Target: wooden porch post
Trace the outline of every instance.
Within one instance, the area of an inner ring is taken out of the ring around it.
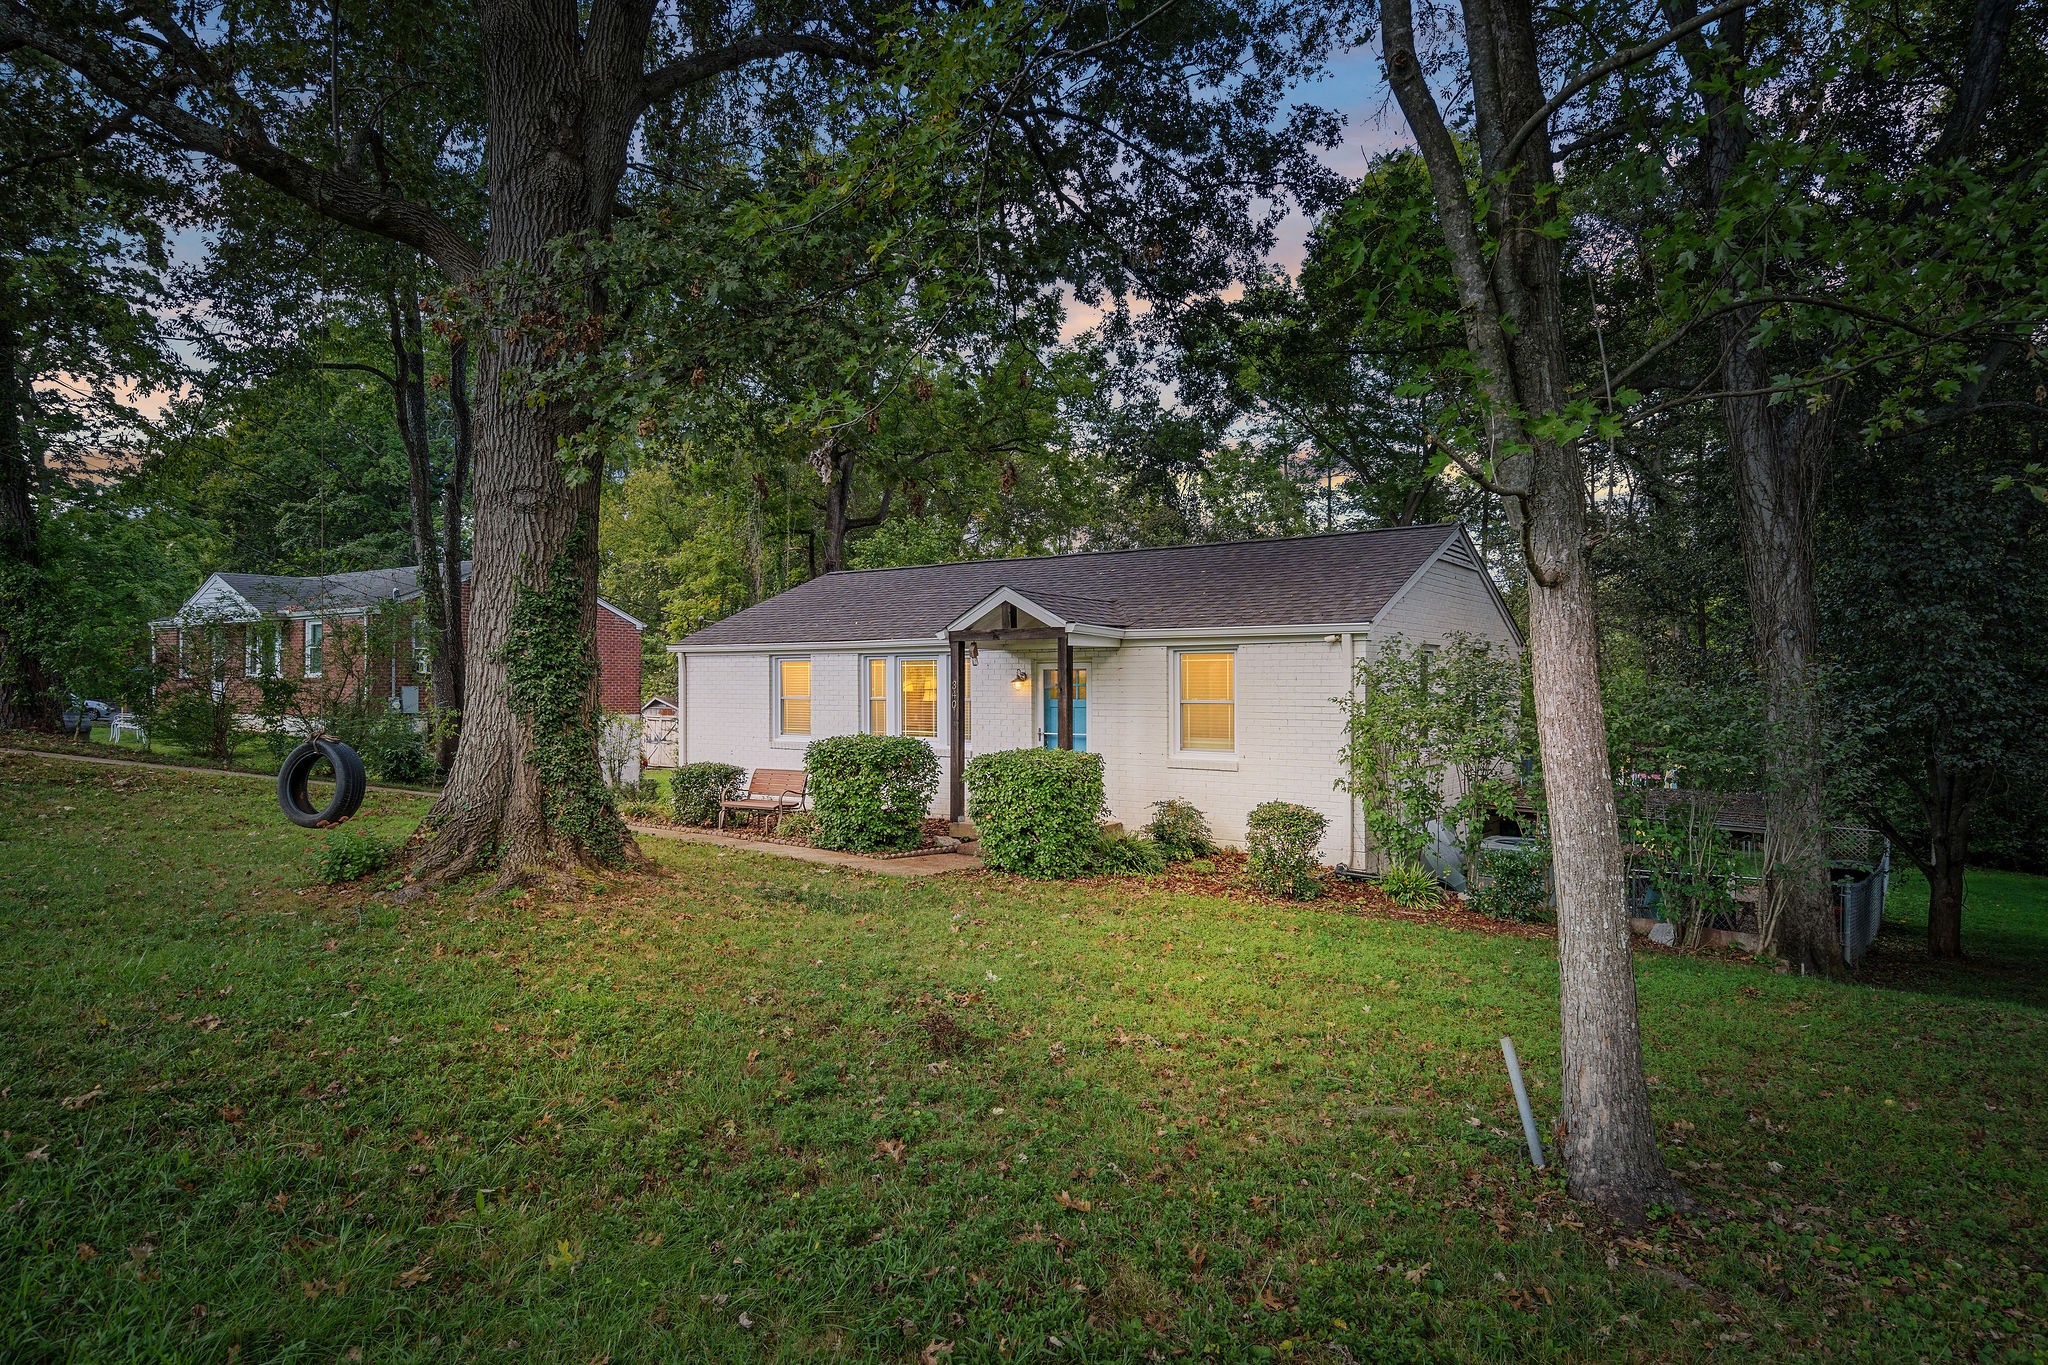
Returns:
[[[1058,718],[1058,748],[1072,751],[1074,734],[1074,677],[1071,635],[1062,631],[1057,642],[1057,666],[1059,695]]]
[[[966,696],[966,640],[955,639],[950,642],[950,738],[949,819],[956,824],[965,818],[965,791],[964,784]]]

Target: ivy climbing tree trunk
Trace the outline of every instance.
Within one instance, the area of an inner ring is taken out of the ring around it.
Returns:
[[[569,404],[535,394],[528,378],[550,345],[582,343],[559,335],[564,316],[603,318],[589,283],[557,264],[558,243],[607,231],[634,130],[646,111],[745,68],[795,57],[874,65],[873,53],[812,26],[750,31],[737,27],[649,66],[657,7],[642,0],[481,0],[474,10],[483,91],[486,201],[481,237],[436,205],[469,197],[466,167],[438,187],[451,193],[408,198],[349,149],[378,143],[377,105],[353,133],[307,139],[291,123],[304,112],[304,63],[250,51],[216,9],[126,11],[23,0],[0,9],[0,49],[29,48],[64,66],[164,142],[254,178],[336,222],[417,250],[478,300],[482,319],[466,338],[475,354],[471,614],[464,644],[464,734],[414,870],[427,885],[490,864],[508,881],[548,864],[615,860],[633,849],[599,784],[595,666],[597,465],[593,456],[563,457],[580,420]],[[563,594],[573,594],[578,641],[572,649],[560,640]],[[521,659],[527,698],[515,707],[506,661]],[[520,638],[523,620],[549,639],[544,649]],[[580,699],[565,729],[559,705],[566,695]],[[540,594],[548,610],[519,612],[528,594]],[[336,74],[331,110],[349,97]]]
[[[1490,455],[1454,456],[1473,476],[1504,495],[1522,533],[1530,593],[1530,651],[1558,914],[1563,1076],[1562,1152],[1571,1195],[1625,1221],[1641,1221],[1651,1204],[1683,1202],[1657,1149],[1643,1062],[1631,947],[1625,913],[1620,837],[1604,727],[1583,455],[1577,438],[1555,435],[1570,395],[1562,321],[1561,265],[1532,8],[1518,0],[1465,0],[1464,24],[1482,176],[1490,188],[1482,222],[1467,185],[1467,170],[1417,57],[1410,0],[1384,0],[1381,44],[1388,75],[1428,170],[1439,226],[1450,257]]]

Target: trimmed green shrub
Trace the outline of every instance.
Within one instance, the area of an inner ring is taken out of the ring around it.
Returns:
[[[391,711],[382,705],[368,704],[322,718],[321,729],[328,737],[349,745],[362,758],[366,771],[373,780],[413,784],[431,783],[438,775],[434,759],[427,751],[425,736],[415,716]]]
[[[1319,890],[1317,849],[1328,823],[1326,815],[1305,806],[1272,800],[1255,807],[1247,818],[1247,872],[1255,887],[1270,894],[1299,899],[1313,898]]]
[[[659,802],[636,798],[620,799],[616,805],[621,818],[631,821],[660,821],[668,819],[668,812]]]
[[[1154,803],[1152,819],[1140,833],[1154,843],[1165,860],[1176,862],[1206,857],[1217,850],[1208,822],[1200,810],[1184,799],[1174,798]]]
[[[1158,844],[1148,838],[1102,835],[1096,852],[1095,867],[1098,872],[1110,875],[1140,875],[1158,873],[1166,868],[1168,859]]]
[[[701,762],[683,765],[674,770],[670,786],[670,812],[673,820],[685,825],[708,826],[716,823],[722,800],[739,799],[746,770],[730,764],[711,762]]]
[[[316,879],[325,884],[335,885],[358,880],[376,873],[392,862],[402,846],[402,841],[384,838],[371,831],[342,828],[330,834],[321,848],[315,870]]]
[[[1398,861],[1391,864],[1378,880],[1378,889],[1397,904],[1411,909],[1438,904],[1442,896],[1442,887],[1435,876],[1419,864]]]
[[[817,830],[817,820],[815,812],[809,809],[795,809],[780,818],[775,827],[775,833],[783,838],[814,840]]]
[[[970,798],[970,814],[979,832],[982,859],[986,866],[1036,878],[1070,878],[1084,875],[1094,866],[1102,840],[1098,823],[1103,806],[1103,766],[1100,754],[1034,747],[979,755],[969,762],[964,775]]]
[[[1551,918],[1550,860],[1547,846],[1532,842],[1519,848],[1477,850],[1473,858],[1468,883],[1471,888],[1469,903],[1474,910],[1494,918],[1519,922],[1541,922]]]
[[[811,841],[819,847],[858,852],[896,851],[916,848],[922,839],[922,825],[937,789],[940,764],[931,746],[913,737],[877,735],[842,735],[815,741],[806,748],[807,790],[816,821]]]

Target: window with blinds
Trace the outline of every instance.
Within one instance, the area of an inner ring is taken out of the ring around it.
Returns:
[[[888,666],[885,658],[871,658],[866,661],[866,733],[881,735],[889,733]]]
[[[778,733],[784,735],[808,735],[811,731],[811,661],[807,658],[784,658],[776,661]]]
[[[938,661],[933,659],[904,659],[899,661],[899,687],[902,709],[902,735],[931,738],[938,736]]]
[[[1182,751],[1226,753],[1234,752],[1234,654],[1185,652],[1178,655],[1179,725],[1179,747]]]

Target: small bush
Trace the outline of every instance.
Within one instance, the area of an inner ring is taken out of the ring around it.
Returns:
[[[1433,874],[1418,864],[1395,861],[1380,877],[1377,884],[1380,891],[1397,904],[1405,907],[1416,908],[1438,904],[1442,895],[1441,885]]]
[[[1255,886],[1266,893],[1298,899],[1314,898],[1318,891],[1316,851],[1328,824],[1327,816],[1308,807],[1274,800],[1254,807],[1247,820],[1247,873]]]
[[[618,812],[622,819],[644,821],[665,821],[668,817],[668,811],[658,802],[635,797],[617,801]]]
[[[737,799],[742,795],[740,788],[747,771],[729,763],[701,762],[683,765],[674,770],[670,786],[670,814],[675,821],[683,825],[706,826],[716,824],[722,800]]]
[[[1018,749],[980,755],[970,761],[964,774],[970,797],[970,812],[979,832],[984,865],[1034,878],[1070,878],[1084,875],[1095,865],[1102,838],[1097,822],[1103,807],[1103,768],[1101,755],[1056,749]]]
[[[817,827],[816,813],[809,809],[795,809],[780,818],[775,827],[775,833],[780,836],[794,839],[811,840],[815,838]]]
[[[1157,843],[1148,838],[1102,835],[1096,851],[1095,869],[1107,875],[1142,875],[1162,872],[1167,865],[1169,859]]]
[[[362,759],[368,776],[377,781],[416,784],[430,783],[437,777],[437,768],[416,717],[376,706],[367,706],[358,711],[321,717],[320,732],[353,748]]]
[[[877,735],[843,735],[815,741],[806,749],[807,790],[816,822],[811,841],[820,847],[857,852],[895,851],[916,848],[922,840],[922,824],[937,789],[940,765],[931,746],[914,737]]]
[[[1176,862],[1207,857],[1215,852],[1216,846],[1208,823],[1200,810],[1186,800],[1176,798],[1157,802],[1153,805],[1153,818],[1140,832],[1157,846],[1159,852],[1167,861]]]
[[[1474,910],[1494,918],[1519,922],[1539,922],[1551,918],[1550,861],[1547,848],[1535,842],[1516,848],[1481,849],[1473,856],[1468,884],[1471,888],[1469,904]]]
[[[356,881],[380,871],[392,862],[402,845],[401,841],[382,837],[371,831],[343,828],[331,833],[322,846],[316,866],[316,878],[324,884],[335,885]]]

